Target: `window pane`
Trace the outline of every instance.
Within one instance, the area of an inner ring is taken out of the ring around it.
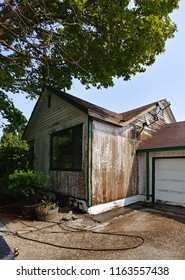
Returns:
[[[58,159],[59,168],[62,169],[71,169],[72,167],[72,131],[71,129],[66,131],[61,132],[60,136],[58,138],[58,153],[59,161]]]
[[[78,126],[74,128],[73,133],[74,131],[73,136],[73,168],[76,169],[81,169],[82,167],[82,126]]]
[[[61,131],[52,135],[51,140],[51,147],[52,151],[51,156],[51,168],[54,170],[78,170],[82,168],[82,125],[65,130]]]

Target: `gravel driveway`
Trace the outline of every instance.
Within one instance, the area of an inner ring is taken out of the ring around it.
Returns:
[[[14,259],[23,260],[69,260],[84,259],[101,260],[142,259],[164,259],[185,260],[185,214],[181,213],[177,214],[167,211],[152,208],[141,205],[138,207],[128,207],[117,209],[105,214],[92,217],[85,214],[77,214],[71,219],[66,221],[62,213],[60,213],[58,219],[50,223],[36,221],[32,221],[20,218],[12,219],[8,217],[0,217],[0,230],[2,235],[10,247],[13,252],[15,248],[18,248],[18,254]]]

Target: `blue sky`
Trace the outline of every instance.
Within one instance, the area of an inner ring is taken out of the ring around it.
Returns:
[[[175,38],[168,40],[166,46],[166,52],[162,55],[158,56],[155,63],[152,66],[148,67],[146,72],[133,77],[130,81],[126,82],[121,79],[115,81],[115,86],[111,88],[99,90],[94,88],[87,90],[77,81],[75,81],[72,87],[68,92],[69,93],[83,99],[108,109],[117,112],[123,112],[161,99],[166,98],[171,104],[172,109],[177,121],[185,120],[185,96],[184,92],[185,88],[185,12],[185,1],[181,0],[179,9],[172,14],[172,18],[179,28],[175,35]],[[29,118],[36,101],[30,101],[29,99],[25,99],[23,95],[13,95],[12,97],[16,106],[22,111],[27,118]]]

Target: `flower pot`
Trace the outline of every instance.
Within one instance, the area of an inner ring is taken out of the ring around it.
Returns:
[[[36,217],[38,220],[48,222],[54,220],[58,217],[58,212],[59,208],[57,207],[53,209],[48,209],[46,208],[42,210],[36,209]]]
[[[21,211],[22,215],[26,218],[35,218],[36,214],[36,208],[42,204],[43,203],[40,202],[36,203],[26,203],[22,205],[21,206]]]

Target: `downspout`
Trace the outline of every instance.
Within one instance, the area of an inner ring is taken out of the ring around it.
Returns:
[[[92,119],[90,116],[88,119],[88,140],[87,157],[87,204],[89,208],[92,204],[92,183],[91,185],[92,179]]]
[[[147,151],[146,154],[146,198],[148,202],[150,198],[150,164],[149,151]]]

